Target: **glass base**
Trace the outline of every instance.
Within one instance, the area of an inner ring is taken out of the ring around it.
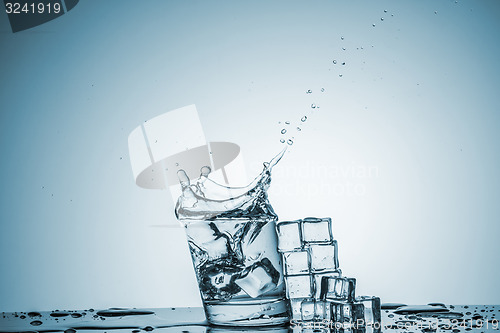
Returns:
[[[286,300],[282,298],[270,297],[263,297],[256,299],[239,299],[223,302],[211,303],[209,302],[204,304],[207,319],[210,324],[224,326],[259,326],[280,325],[289,322],[288,307]]]

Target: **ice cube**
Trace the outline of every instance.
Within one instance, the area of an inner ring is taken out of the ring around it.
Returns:
[[[337,302],[335,301],[331,302],[331,312],[332,320],[336,322],[349,323],[355,327],[361,329],[365,327],[372,327],[376,331],[380,331],[381,319],[380,301],[379,297],[363,296],[361,297],[357,297],[354,302]]]
[[[313,288],[314,290],[314,297],[318,299],[320,299],[321,293],[321,288],[322,278],[325,277],[340,277],[341,275],[341,271],[339,268],[338,270],[320,273],[316,273],[312,275],[313,277],[314,284]]]
[[[286,251],[300,250],[302,246],[301,239],[300,220],[296,220],[298,221],[279,222],[276,226],[278,238],[278,249],[283,252]]]
[[[309,258],[309,254],[307,250],[303,250],[299,251],[287,252],[282,253],[283,261],[284,266],[286,275],[292,275],[309,274],[309,264],[310,260]]]
[[[206,252],[210,260],[221,258],[229,256],[231,250],[229,241],[228,237],[224,234],[220,234],[217,238],[213,240],[208,242],[202,243],[200,247]]]
[[[301,312],[302,320],[307,321],[313,320],[315,317],[315,299],[306,299],[302,301],[301,306]]]
[[[362,322],[359,321],[357,322],[358,326],[369,326],[374,327],[381,324],[381,311],[380,298],[376,297],[368,296],[362,296],[360,297],[356,297],[353,306],[353,314],[354,312],[357,320],[362,319]]]
[[[310,245],[309,247],[311,259],[311,268],[313,272],[328,271],[335,271],[339,267],[337,251],[337,242],[333,241],[330,245],[318,245],[320,244]]]
[[[330,302],[331,318],[332,321],[336,323],[340,323],[342,324],[347,323],[351,324],[355,323],[357,318],[353,317],[353,312],[352,303],[340,302],[339,303],[335,302]]]
[[[301,307],[302,301],[305,299],[301,298],[294,298],[289,300],[290,303],[291,317],[290,319],[297,320],[302,320]]]
[[[247,268],[235,282],[243,291],[253,298],[257,297],[276,288],[277,284],[279,280],[280,274],[273,266],[269,259],[265,258]]]
[[[335,301],[342,301],[353,302],[355,299],[355,293],[356,279],[352,278],[343,277],[335,276],[324,276],[321,281],[321,285],[320,298],[324,300]]]
[[[235,283],[235,279],[239,277],[244,268],[243,264],[232,257],[227,258],[221,258],[208,261],[198,268],[198,273],[199,285],[202,295],[205,300],[229,300],[234,295],[240,292],[241,288]]]
[[[190,222],[185,224],[186,232],[189,239],[193,242],[198,245],[215,240],[220,234],[220,232],[215,223],[211,222],[195,221],[197,222]]]
[[[330,312],[329,309],[331,303],[316,299],[312,298],[310,299],[303,299],[301,306],[301,315],[303,321],[309,321],[313,320],[318,321],[328,320]]]
[[[295,276],[285,276],[286,290],[287,298],[291,299],[296,298],[309,298],[313,296],[313,291],[311,277],[310,275],[297,275]]]
[[[333,241],[333,237],[331,227],[331,218],[313,218],[309,217],[302,220],[302,238],[304,242],[311,243],[330,243]]]

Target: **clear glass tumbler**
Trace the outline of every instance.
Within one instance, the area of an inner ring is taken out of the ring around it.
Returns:
[[[277,249],[277,238],[275,230],[275,220],[238,218],[230,219],[217,219],[210,221],[192,221],[188,220],[180,221],[185,228],[192,258],[207,319],[211,324],[227,326],[254,326],[283,324],[289,320],[287,303],[285,299],[283,274],[281,259]]]

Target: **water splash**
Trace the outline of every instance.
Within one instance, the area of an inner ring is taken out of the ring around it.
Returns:
[[[250,184],[244,187],[230,187],[219,184],[208,178],[210,171],[210,167],[203,167],[199,178],[192,183],[184,170],[178,170],[178,176],[182,189],[182,194],[179,198],[175,208],[175,213],[178,220],[203,220],[232,219],[250,219],[277,220],[277,216],[268,200],[267,193],[271,180],[271,170],[281,159],[286,151],[286,147],[269,162],[265,162],[263,170],[260,175],[253,180]]]

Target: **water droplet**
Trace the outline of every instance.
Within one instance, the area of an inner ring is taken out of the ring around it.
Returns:
[[[72,313],[71,316],[73,318],[78,318],[82,317],[82,314],[78,313]]]
[[[281,134],[285,134],[286,133],[286,129],[282,129],[281,132]]]
[[[311,91],[310,89],[305,92],[308,94],[312,93],[312,89]]]
[[[301,131],[301,128],[299,127],[297,127],[297,131]]]
[[[345,65],[347,63],[343,62],[342,65]]]
[[[201,176],[208,177],[209,173],[210,175],[211,169],[209,166],[203,166],[200,171],[201,175]]]
[[[339,77],[343,77],[343,75],[341,74],[339,74]]]
[[[73,329],[69,328],[71,329],[67,329],[63,332],[66,333],[76,333],[76,331],[77,330]]]
[[[347,49],[344,47],[342,47],[342,50],[345,51]]]
[[[42,325],[42,322],[38,320],[36,320],[29,323],[34,326],[38,326]]]
[[[289,121],[285,121],[285,124],[288,125],[291,123]]]
[[[307,116],[303,116],[301,119],[302,122],[305,122],[307,120]]]
[[[311,104],[311,108],[314,108],[312,109],[316,108],[316,106],[313,102],[313,104]]]
[[[154,328],[150,326],[147,326],[143,328],[144,331],[148,331],[149,332],[154,330]]]
[[[375,27],[377,25],[373,24],[372,23],[372,27]]]
[[[287,142],[288,145],[292,145],[293,143],[293,142],[290,138]]]
[[[28,315],[30,318],[37,317],[41,317],[41,314],[37,312],[29,312]]]
[[[285,143],[285,140],[284,139],[280,139],[281,144],[282,143]]]
[[[21,314],[20,319],[25,319],[27,317],[23,315],[22,316]]]
[[[333,64],[337,64],[337,60],[333,60]]]
[[[387,10],[384,10],[384,13],[387,13]]]
[[[124,158],[120,157],[120,161],[121,160]]]
[[[439,12],[435,11],[434,10],[434,14],[437,14]]]
[[[326,90],[323,88],[321,88],[321,92],[324,92]]]
[[[176,166],[179,166],[179,163],[175,163]]]
[[[384,18],[382,17],[379,19],[382,21],[384,21]]]
[[[345,37],[341,36],[341,40],[344,40],[344,38]]]

